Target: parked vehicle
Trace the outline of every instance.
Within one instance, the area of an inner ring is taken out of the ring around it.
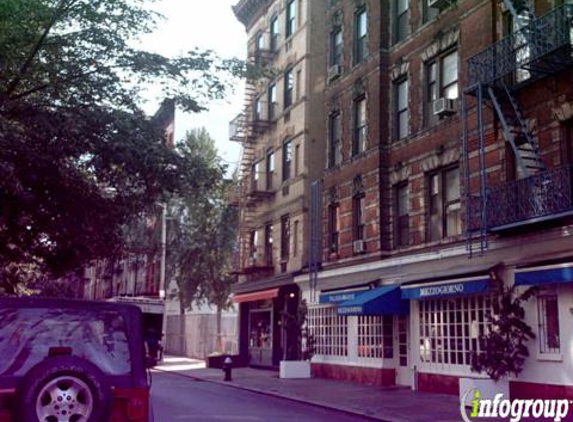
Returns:
[[[150,401],[150,386],[147,378],[141,312],[136,306],[122,304],[35,298],[0,298],[0,422],[151,422]]]

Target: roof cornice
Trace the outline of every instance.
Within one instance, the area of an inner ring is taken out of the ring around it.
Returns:
[[[271,2],[273,0],[240,0],[236,5],[232,7],[234,13],[238,20],[248,29],[251,27],[255,20],[262,12]]]

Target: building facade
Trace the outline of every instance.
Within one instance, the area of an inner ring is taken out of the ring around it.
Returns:
[[[309,329],[315,338],[314,375],[455,394],[482,375],[471,372],[471,354],[482,352],[483,338],[491,328],[491,316],[499,282],[523,292],[529,286],[538,286],[537,294],[525,304],[525,319],[537,336],[528,343],[529,355],[521,375],[507,379],[511,397],[562,397],[573,390],[571,343],[573,284],[573,179],[572,175],[573,103],[571,64],[573,5],[541,0],[526,4],[486,0],[360,1],[328,1],[321,49],[326,49],[324,115],[325,141],[322,204],[321,270],[316,274],[302,273],[294,277],[309,305]]]
[[[240,352],[250,358],[251,365],[278,366],[280,360],[291,353],[296,341],[288,330],[282,328],[281,322],[287,313],[295,315],[299,300],[299,290],[293,277],[308,265],[308,204],[310,181],[320,178],[324,165],[323,103],[322,96],[324,89],[324,60],[321,45],[324,17],[324,3],[307,0],[241,0],[233,9],[238,20],[244,24],[247,31],[249,61],[260,69],[267,69],[263,77],[247,81],[245,110],[230,124],[230,139],[241,143],[243,147],[240,172],[241,185],[238,203],[240,208],[239,247],[237,265],[240,281],[234,288],[234,301],[240,304]]]

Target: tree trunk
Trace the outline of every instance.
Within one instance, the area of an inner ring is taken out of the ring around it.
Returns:
[[[222,327],[222,311],[221,306],[217,305],[216,320],[216,328],[217,332],[216,343],[217,351],[223,351]]]

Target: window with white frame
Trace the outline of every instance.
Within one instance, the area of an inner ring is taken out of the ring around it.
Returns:
[[[395,131],[396,139],[401,139],[409,135],[409,130],[408,89],[408,79],[401,79],[395,83]]]
[[[278,49],[279,28],[279,24],[278,17],[275,16],[271,21],[270,28],[270,43],[271,51],[275,53]]]
[[[289,37],[293,35],[296,30],[297,16],[296,18],[297,13],[295,0],[290,0],[287,2],[286,15],[286,36]]]
[[[435,364],[469,366],[471,362],[471,354],[473,350],[479,353],[483,347],[479,340],[480,336],[488,333],[491,326],[488,317],[492,312],[492,299],[488,296],[472,296],[461,298],[425,300],[419,301],[420,335],[420,359],[422,363]]]
[[[538,332],[539,344],[539,352],[542,354],[560,354],[560,344],[558,304],[558,299],[556,294],[545,294],[537,297],[538,309],[538,324],[539,328]]]
[[[346,357],[348,354],[348,325],[346,316],[339,316],[336,307],[328,306],[330,307],[309,307],[308,312],[308,329],[314,340],[314,350],[316,355],[340,357]]]
[[[368,52],[367,47],[368,25],[367,12],[365,8],[361,8],[356,12],[355,19],[355,33],[354,48],[355,46],[354,64],[358,64],[365,60]]]
[[[393,320],[391,316],[358,316],[358,357],[363,358],[387,358],[391,359],[393,356],[393,329],[392,324]]]

